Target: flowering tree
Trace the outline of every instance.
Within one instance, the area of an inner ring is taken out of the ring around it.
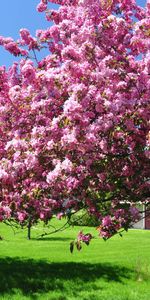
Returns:
[[[59,217],[65,216],[69,218],[72,213],[85,209],[90,214],[96,216],[99,222],[98,232],[105,240],[123,228],[127,230],[131,224],[139,219],[139,212],[135,206],[137,202],[149,203],[148,193],[149,167],[149,112],[148,108],[150,103],[150,1],[148,0],[145,9],[137,6],[134,0],[56,0],[50,1],[61,5],[57,11],[48,9],[48,0],[42,0],[37,7],[39,12],[45,12],[48,21],[53,21],[53,26],[45,30],[37,30],[36,37],[32,37],[27,29],[20,29],[20,39],[16,42],[10,38],[0,37],[0,45],[15,56],[21,56],[19,63],[14,63],[7,71],[5,67],[0,67],[0,181],[0,221],[15,220],[23,226],[29,227],[40,219],[47,223],[55,214]],[[91,238],[91,234],[85,235],[80,231],[77,242],[83,241],[87,243]],[[49,54],[38,62],[38,52],[47,47]]]

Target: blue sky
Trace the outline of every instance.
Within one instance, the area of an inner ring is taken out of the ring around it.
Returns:
[[[20,28],[25,28],[29,29],[33,36],[35,33],[36,29],[43,29],[49,27],[50,24],[45,19],[43,14],[39,13],[36,11],[36,7],[39,2],[39,0],[7,0],[1,1],[0,8],[0,35],[7,37],[10,36],[16,39],[19,37],[19,32]],[[13,61],[14,63],[15,58],[1,47],[0,48],[0,65],[4,65],[8,66],[12,64]],[[144,6],[146,1],[147,0],[137,0],[138,5]],[[49,7],[52,8],[56,8],[56,6],[50,3]]]

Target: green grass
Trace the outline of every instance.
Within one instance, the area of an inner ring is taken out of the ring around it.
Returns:
[[[96,230],[92,228],[83,228],[85,233],[90,231],[95,237],[88,248],[85,244],[80,252],[76,250],[72,255],[69,251],[69,244],[74,239],[81,228],[77,227],[67,229],[66,231],[57,233],[38,240],[35,238],[42,232],[42,225],[32,228],[32,238],[29,242],[26,238],[26,230],[20,230],[14,235],[10,227],[0,223],[0,234],[3,238],[0,242],[0,300],[25,300],[29,299],[38,300],[132,300],[150,300],[150,231],[138,230],[131,230],[122,237],[116,236],[106,242],[98,238]],[[60,222],[53,220],[53,225],[59,226]]]

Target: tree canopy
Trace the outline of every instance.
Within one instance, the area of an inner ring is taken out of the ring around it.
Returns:
[[[150,155],[149,146],[150,139],[149,130],[150,78],[150,1],[148,0],[145,8],[138,7],[135,0],[54,0],[50,2],[60,4],[58,10],[49,10],[48,0],[41,0],[37,7],[38,12],[44,12],[48,21],[52,21],[53,25],[44,30],[37,30],[36,37],[32,37],[28,29],[20,29],[20,39],[15,41],[11,38],[0,36],[0,43],[5,49],[15,56],[20,56],[20,61],[14,64],[7,70],[4,65],[0,67],[0,215],[0,221],[14,220],[23,226],[36,223],[40,219],[47,223],[53,216],[70,218],[71,214],[83,209],[96,217],[99,223],[98,232],[105,240],[123,228],[127,230],[131,224],[139,219],[139,212],[135,205],[140,202],[147,205],[150,201],[149,194],[149,159]],[[48,55],[38,61],[38,52],[44,48],[48,48]],[[92,237],[80,233],[78,239],[86,242]]]

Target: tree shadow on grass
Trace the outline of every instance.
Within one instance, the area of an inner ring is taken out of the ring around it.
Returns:
[[[114,281],[123,283],[123,280],[131,277],[131,270],[126,268],[104,263],[102,264],[76,263],[72,262],[54,263],[49,263],[45,261],[36,261],[32,259],[25,260],[18,258],[11,258],[8,257],[4,258],[0,258],[0,295],[9,294],[9,295],[14,294],[16,289],[24,295],[30,295],[30,299],[36,299],[36,294],[42,294],[56,290],[59,292],[67,294],[72,285],[76,292],[77,297],[78,295],[78,290],[86,291],[90,292],[93,288],[102,289],[99,287],[97,287],[95,283],[97,279],[102,279],[108,282]]]
[[[46,241],[61,241],[59,242],[70,241],[68,240],[72,241],[72,237],[68,238],[70,237],[36,237],[31,239],[32,240],[39,241],[43,241],[41,242]]]

